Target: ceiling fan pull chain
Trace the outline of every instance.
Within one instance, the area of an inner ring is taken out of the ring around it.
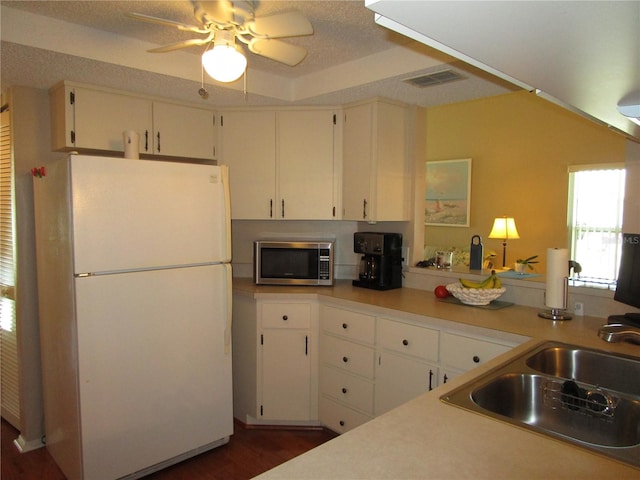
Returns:
[[[243,89],[244,99],[246,103],[248,101],[247,88],[247,69],[245,69],[243,77]]]
[[[198,91],[198,94],[204,99],[208,99],[209,94],[205,87],[204,82],[204,67],[201,63],[201,87]]]

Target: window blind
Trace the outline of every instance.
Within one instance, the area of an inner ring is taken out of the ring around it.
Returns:
[[[620,260],[625,180],[625,168],[618,165],[611,165],[607,167],[597,166],[570,169],[570,196],[568,216],[571,244],[571,258],[582,265],[582,275],[596,279],[609,280],[613,281],[617,278]]]
[[[9,110],[4,105],[0,118],[0,318],[1,404],[1,416],[10,423],[19,429],[20,417],[17,339],[15,298],[16,294],[15,286],[16,282],[13,201],[14,197],[12,150],[11,145],[11,130]]]

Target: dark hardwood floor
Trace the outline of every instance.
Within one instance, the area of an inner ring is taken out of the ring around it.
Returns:
[[[315,447],[335,437],[336,434],[328,430],[313,430],[251,429],[237,423],[234,426],[235,431],[228,444],[207,452],[145,477],[148,480],[226,480],[249,479]],[[3,419],[1,429],[1,480],[65,480],[64,476],[45,448],[21,454],[17,450],[12,441],[18,436],[18,431]]]

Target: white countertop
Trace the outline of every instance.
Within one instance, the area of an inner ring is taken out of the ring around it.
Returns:
[[[319,295],[325,300],[341,303],[357,302],[359,307],[373,306],[410,315],[411,321],[419,321],[422,316],[430,317],[428,321],[456,322],[458,327],[473,329],[479,327],[532,338],[513,350],[424,394],[419,397],[257,477],[262,480],[275,479],[490,479],[585,478],[640,478],[640,470],[570,444],[440,402],[442,395],[545,340],[555,340],[640,357],[640,346],[628,344],[609,344],[597,338],[597,329],[604,322],[602,318],[578,317],[566,322],[554,322],[538,317],[538,309],[514,305],[500,310],[489,310],[441,302],[430,292],[406,288],[381,292],[355,288],[346,282],[339,282],[334,288],[282,287],[254,286],[249,280],[235,279],[234,290],[259,297],[283,295],[290,299],[292,294]]]

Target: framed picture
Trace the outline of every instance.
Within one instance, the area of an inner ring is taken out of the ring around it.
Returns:
[[[469,158],[443,161],[426,161],[425,225],[468,227],[470,222],[471,163],[473,161]]]

